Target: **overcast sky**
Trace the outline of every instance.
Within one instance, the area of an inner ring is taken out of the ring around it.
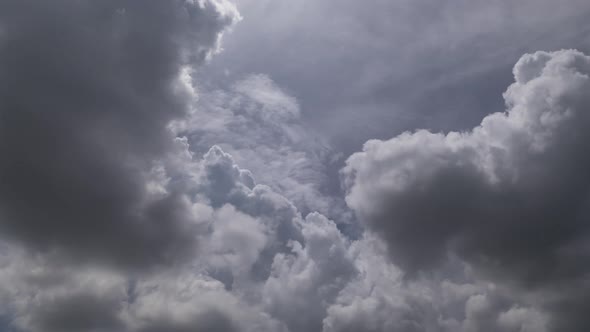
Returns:
[[[590,3],[586,0],[367,0],[0,0],[0,331],[15,332],[578,332],[590,329],[590,71]]]

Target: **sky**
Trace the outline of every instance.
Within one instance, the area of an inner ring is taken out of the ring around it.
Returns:
[[[587,0],[367,0],[53,0],[0,0],[0,331],[15,332],[578,332],[590,329],[590,136],[590,6]]]

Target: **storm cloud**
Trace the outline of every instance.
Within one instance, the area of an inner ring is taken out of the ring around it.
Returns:
[[[165,157],[175,138],[167,128],[170,121],[186,115],[186,92],[177,81],[182,67],[197,65],[217,49],[221,33],[239,18],[234,6],[222,1],[189,2],[183,1],[17,1],[0,2],[0,153],[2,160],[0,167],[0,226],[4,233],[44,250],[60,250],[84,259],[92,258],[134,267],[168,260],[181,255],[192,246],[194,230],[181,194],[171,192],[158,196],[150,193],[146,186],[154,159]]]

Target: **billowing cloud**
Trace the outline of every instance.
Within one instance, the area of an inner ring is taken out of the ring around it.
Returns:
[[[590,296],[584,260],[588,259],[587,230],[588,162],[585,151],[590,59],[575,50],[525,55],[514,68],[516,81],[505,94],[508,112],[488,115],[476,129],[462,133],[436,134],[425,130],[404,134],[389,141],[368,141],[364,151],[352,156],[343,172],[349,205],[368,228],[364,235],[335,189],[334,160],[338,159],[322,136],[302,116],[305,103],[268,75],[245,73],[227,85],[200,81],[199,66],[220,51],[220,36],[241,18],[233,4],[225,0],[59,1],[9,0],[0,3],[0,302],[0,330],[24,332],[177,332],[200,331],[239,332],[531,332],[578,331],[589,325],[584,313]],[[558,16],[570,17],[571,9]]]
[[[310,215],[301,223],[303,242],[289,242],[293,255],[279,254],[274,258],[271,275],[265,283],[262,295],[269,312],[278,317],[287,324],[291,331],[320,331],[323,320],[326,314],[327,305],[333,302],[338,294],[356,274],[356,268],[348,250],[348,242],[336,227],[334,223],[321,215],[315,213]]]
[[[433,133],[426,130],[405,133],[387,141],[372,140],[366,143],[363,150],[349,158],[343,171],[348,187],[347,202],[370,228],[387,241],[392,260],[410,272],[428,270],[441,265],[448,257],[457,256],[473,265],[485,276],[544,293],[537,300],[551,308],[561,301],[574,301],[578,307],[588,295],[587,275],[589,271],[584,263],[590,255],[587,244],[590,233],[588,228],[590,180],[587,170],[590,164],[587,154],[589,116],[590,58],[577,51],[565,50],[551,53],[539,52],[523,56],[514,67],[515,83],[509,87],[504,96],[508,107],[506,112],[492,114],[484,118],[479,126],[468,132]],[[556,317],[554,330],[574,332],[587,325],[587,319],[582,315],[564,320]],[[515,310],[502,316],[503,325],[507,326],[529,314]],[[571,312],[563,313],[569,316],[577,316]]]
[[[3,234],[25,242],[41,250],[58,250],[81,259],[95,259],[131,267],[140,267],[181,257],[193,249],[194,232],[183,194],[170,192],[157,196],[146,188],[154,158],[164,158],[173,143],[173,136],[168,128],[169,122],[186,115],[188,93],[179,82],[179,74],[184,66],[198,65],[217,49],[222,32],[240,18],[236,9],[226,1],[61,1],[7,1],[0,3],[0,126],[0,153],[3,161],[0,165],[0,226]]]
[[[389,262],[384,245],[378,238],[367,236],[355,241],[349,240],[332,221],[317,212],[304,218],[293,204],[267,186],[256,184],[247,171],[237,166],[232,157],[218,147],[212,147],[201,159],[192,156],[186,139],[177,139],[175,154],[162,168],[169,178],[153,182],[166,184],[167,188],[188,193],[193,198],[187,202],[194,224],[198,225],[198,249],[188,261],[161,269],[134,273],[89,261],[85,263],[65,261],[60,253],[37,253],[17,243],[3,242],[0,254],[0,317],[12,327],[25,331],[125,331],[134,332],[157,331],[257,331],[279,332],[330,331],[474,331],[468,326],[500,326],[499,322],[511,328],[539,313],[525,305],[511,307],[517,302],[501,297],[493,285],[477,283],[462,273],[433,280],[424,279],[407,283],[401,270]],[[475,306],[478,301],[492,304],[485,306]],[[154,184],[151,191],[159,192]]]
[[[13,327],[27,331],[184,331],[303,331],[310,327],[315,331],[321,327],[327,305],[347,283],[355,269],[348,255],[349,243],[332,222],[320,214],[313,214],[303,219],[292,203],[266,186],[255,184],[249,172],[238,167],[231,156],[215,146],[201,158],[193,158],[186,139],[176,139],[173,158],[167,158],[153,174],[150,190],[157,193],[163,190],[185,193],[193,199],[185,201],[192,223],[199,229],[196,250],[185,263],[169,265],[166,269],[130,273],[123,269],[100,265],[93,261],[73,263],[63,259],[61,252],[32,252],[18,243],[3,242],[0,259],[0,315]],[[308,296],[314,296],[315,307],[308,307]],[[299,321],[302,311],[306,317],[302,326]],[[285,288],[282,282],[288,282],[290,286]]]
[[[135,278],[111,270],[65,265],[46,256],[36,257],[20,252],[3,253],[2,259],[0,297],[3,303],[2,314],[9,313],[9,320],[13,328],[24,331],[142,331],[258,331],[279,332],[281,325],[263,312],[250,308],[237,296],[227,291],[222,282],[190,269],[185,269],[139,276]]]

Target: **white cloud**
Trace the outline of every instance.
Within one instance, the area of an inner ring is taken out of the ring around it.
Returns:
[[[292,254],[281,253],[275,256],[270,276],[264,286],[262,296],[268,311],[285,322],[292,331],[319,331],[328,306],[356,273],[356,269],[348,251],[348,242],[336,227],[334,223],[320,214],[315,213],[307,216],[305,220],[300,223],[302,230],[303,238],[302,242],[291,241],[289,245],[292,249]]]
[[[188,137],[192,151],[198,155],[205,153],[213,145],[218,145],[233,156],[238,164],[250,170],[259,183],[268,184],[275,191],[285,196],[307,212],[318,211],[335,215],[342,211],[343,203],[340,198],[331,196],[327,189],[327,170],[334,155],[325,141],[305,126],[300,117],[300,107],[296,99],[278,87],[267,75],[249,75],[232,83],[228,89],[213,89],[206,86],[197,86],[197,96],[191,116],[185,121],[176,123],[174,127],[176,131]]]

